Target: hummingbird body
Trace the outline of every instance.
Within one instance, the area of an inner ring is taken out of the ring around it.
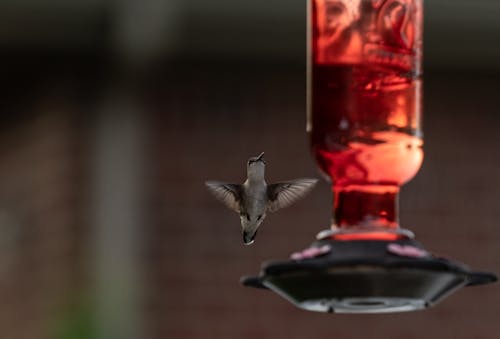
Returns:
[[[267,211],[273,212],[281,208],[288,206],[303,196],[313,188],[318,179],[300,179],[268,185],[265,180],[265,162],[263,158],[264,152],[257,157],[249,158],[247,165],[247,180],[242,184],[234,184],[210,181],[205,182],[207,186],[212,193],[228,207],[240,214],[240,218],[244,244],[249,245],[253,243],[259,227],[266,216]]]
[[[243,237],[245,244],[253,242],[253,239],[249,239],[253,235],[255,236],[258,228],[264,219],[266,214],[268,198],[267,197],[267,185],[265,180],[255,181],[251,181],[247,179],[243,185],[242,196],[242,202],[240,205],[240,216],[243,233]]]

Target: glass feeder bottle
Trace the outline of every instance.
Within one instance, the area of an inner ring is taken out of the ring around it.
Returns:
[[[422,84],[421,64],[422,56],[422,0],[309,0],[308,123],[312,152],[321,170],[331,180],[334,199],[333,210],[332,236],[338,239],[395,239],[411,232],[400,229],[398,218],[398,195],[401,185],[413,178],[418,171],[423,160],[421,120]]]

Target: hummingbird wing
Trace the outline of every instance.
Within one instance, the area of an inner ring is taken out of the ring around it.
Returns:
[[[225,183],[214,181],[206,181],[205,184],[210,192],[219,200],[225,204],[229,208],[237,212],[240,212],[240,203],[242,199],[242,185],[237,184]]]
[[[318,180],[310,178],[304,178],[302,179],[296,179],[291,181],[272,184],[268,185],[267,192],[269,201],[268,202],[268,211],[274,212],[282,208],[286,207],[290,205],[301,198],[312,189]]]

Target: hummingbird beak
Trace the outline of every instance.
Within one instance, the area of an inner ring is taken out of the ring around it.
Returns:
[[[264,155],[264,152],[263,152],[261,153],[260,154],[257,158],[256,160],[259,161],[264,160],[262,159]]]

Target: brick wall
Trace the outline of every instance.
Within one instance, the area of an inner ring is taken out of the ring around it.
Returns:
[[[68,113],[69,107],[60,102],[51,102],[43,100],[33,105],[31,114],[24,119],[10,121],[8,125],[4,125],[0,137],[0,298],[0,325],[2,338],[54,338],[64,321],[65,310],[76,296],[81,276],[80,251],[81,240],[80,235],[81,227],[80,200],[81,184],[78,145],[74,127]]]

